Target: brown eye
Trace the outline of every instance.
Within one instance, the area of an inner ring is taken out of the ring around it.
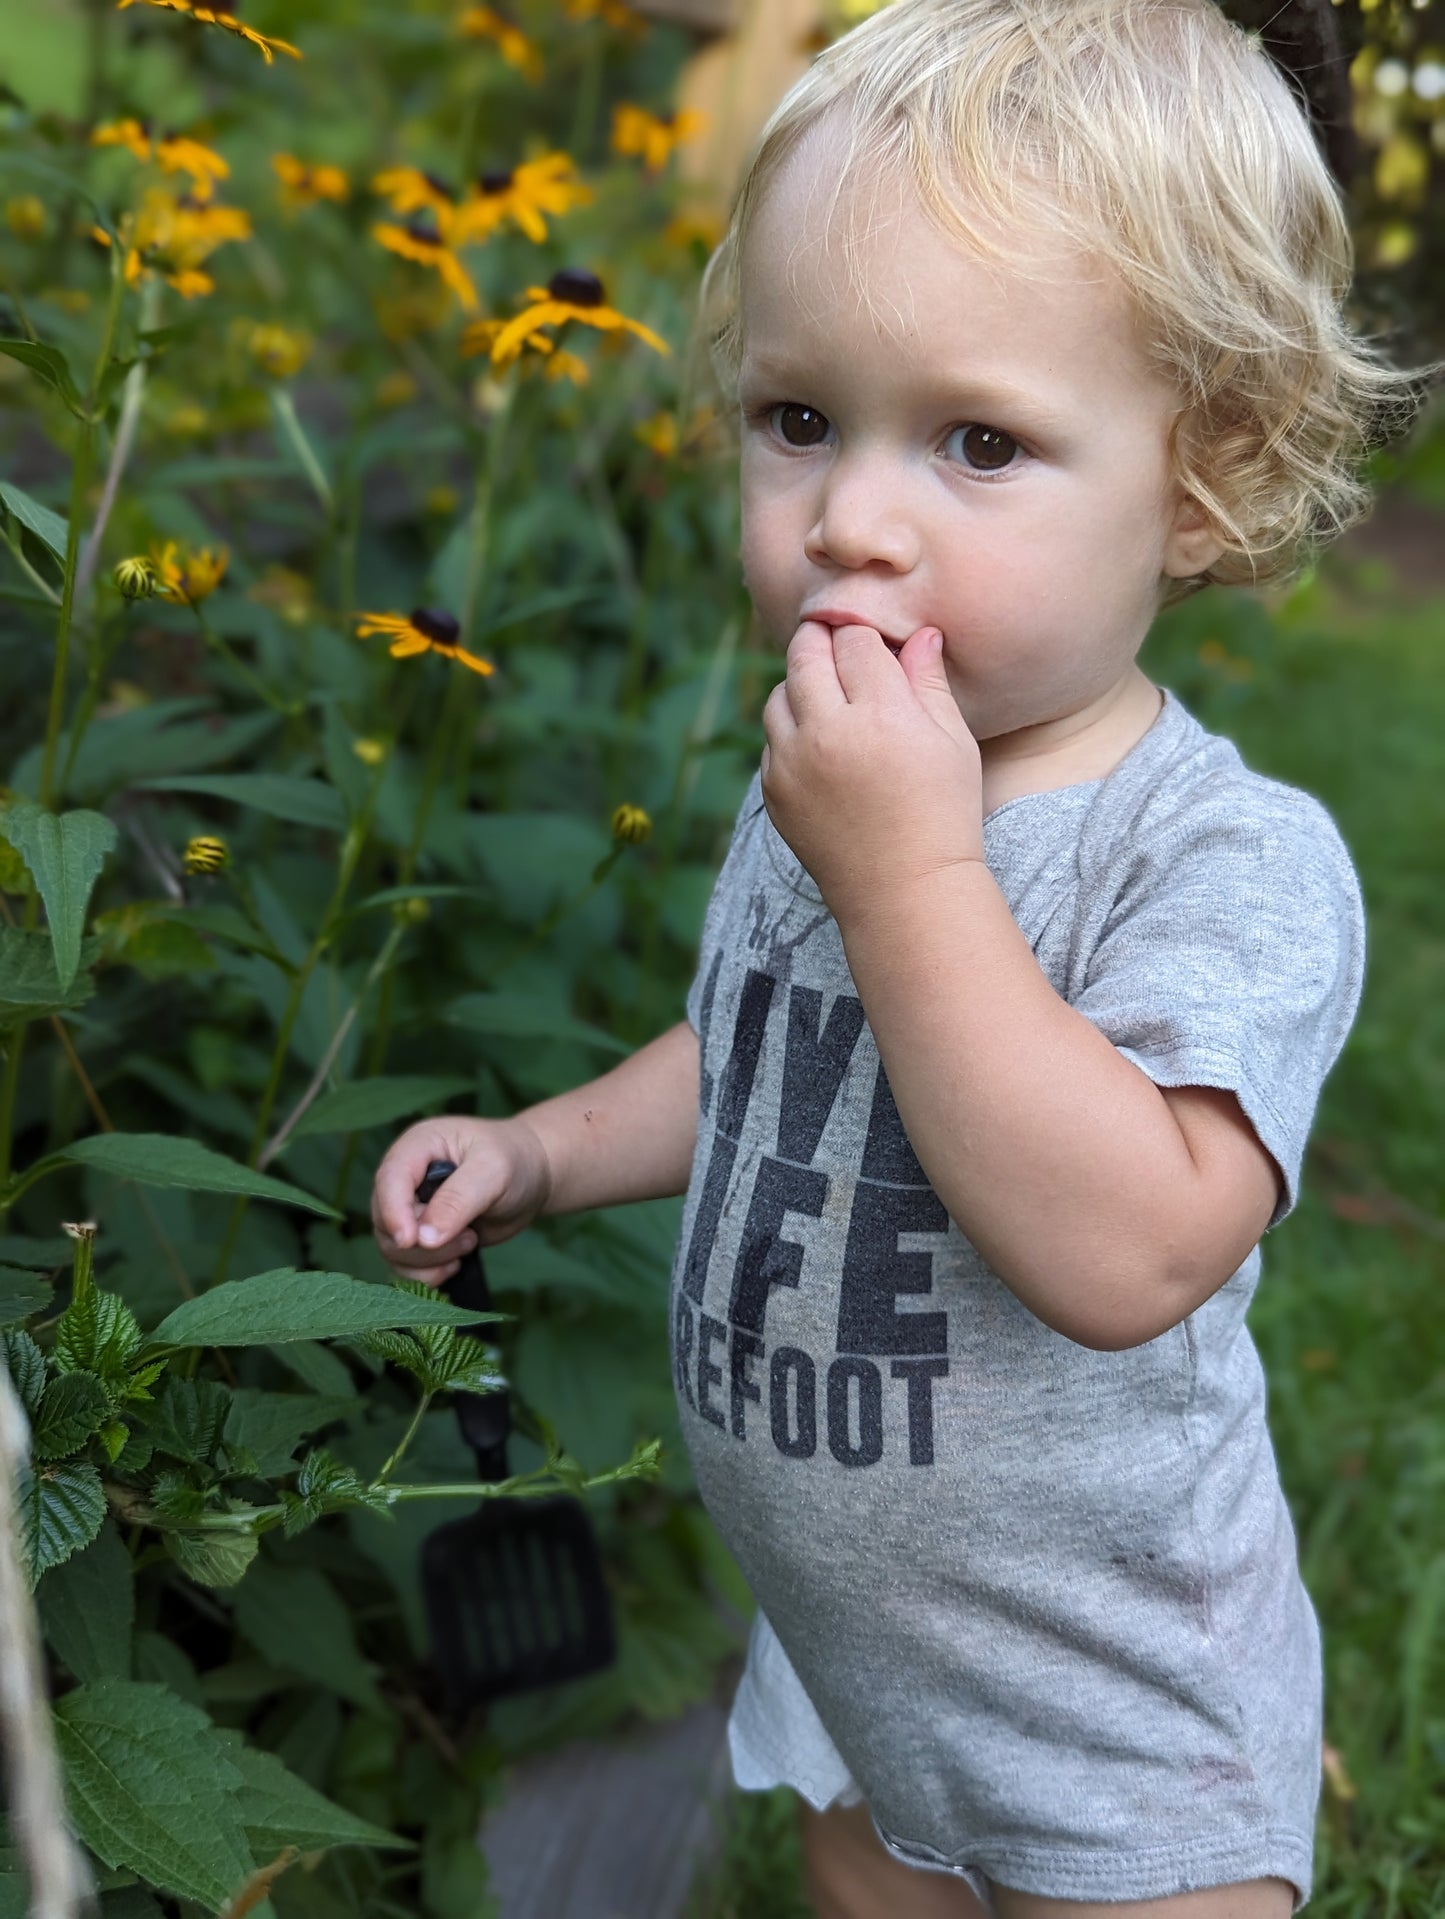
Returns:
[[[826,435],[828,423],[826,417],[812,408],[796,403],[785,403],[775,409],[779,422],[779,432],[787,444],[798,446],[816,446]]]
[[[980,471],[1000,471],[1008,467],[1019,450],[1018,442],[1010,435],[1002,430],[980,425],[972,425],[954,430],[955,435],[961,436],[965,460],[971,466]]]

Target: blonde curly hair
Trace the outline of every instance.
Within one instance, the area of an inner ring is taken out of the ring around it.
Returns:
[[[825,114],[841,120],[848,139],[829,214],[861,183],[905,179],[946,234],[983,256],[1002,257],[985,226],[1064,239],[1115,270],[1131,296],[1150,353],[1181,399],[1170,442],[1175,477],[1207,515],[1226,550],[1204,575],[1165,583],[1163,606],[1213,583],[1262,586],[1286,581],[1371,507],[1360,469],[1371,451],[1406,430],[1440,368],[1397,369],[1346,317],[1354,254],[1342,198],[1295,93],[1254,37],[1230,23],[1212,0],[897,0],[826,49],[783,100],[761,133],[736,196],[728,229],[704,273],[689,381],[710,381],[735,420],[741,346],[740,279],[744,245],[762,196],[801,139]],[[985,219],[970,225],[960,191]]]

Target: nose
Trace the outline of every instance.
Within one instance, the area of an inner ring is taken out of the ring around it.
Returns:
[[[805,538],[805,555],[810,561],[857,571],[877,562],[901,573],[911,570],[919,559],[919,544],[915,521],[906,501],[906,481],[897,463],[864,454],[841,455],[831,464],[824,480],[818,516]]]

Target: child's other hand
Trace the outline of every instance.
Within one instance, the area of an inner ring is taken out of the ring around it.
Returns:
[[[875,904],[890,888],[922,885],[961,861],[983,861],[981,756],[947,682],[936,627],[914,631],[896,657],[875,629],[804,620],[787,651],[787,678],[771,693],[764,710],[763,794],[771,820],[816,883],[839,923]]]
[[[397,1138],[380,1162],[374,1180],[370,1209],[378,1248],[385,1263],[400,1276],[436,1285],[454,1275],[467,1251],[500,1243],[526,1228],[542,1211],[551,1190],[550,1167],[538,1134],[519,1117],[506,1121],[445,1116],[417,1123]],[[415,1196],[432,1161],[450,1160],[456,1167],[424,1207]]]

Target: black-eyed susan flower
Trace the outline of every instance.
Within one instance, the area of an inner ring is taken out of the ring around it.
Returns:
[[[611,819],[611,830],[614,841],[620,844],[637,844],[645,842],[651,836],[652,820],[645,810],[635,805],[623,804],[614,809]]]
[[[436,173],[406,165],[386,169],[372,177],[372,190],[390,200],[392,212],[407,215],[429,209],[437,218],[438,224],[455,244],[455,238],[448,224],[456,204],[456,196],[450,184]]]
[[[473,6],[466,9],[457,21],[458,29],[465,37],[490,39],[496,44],[504,60],[533,84],[542,78],[543,63],[537,46],[499,9],[487,6]]]
[[[404,225],[380,223],[372,228],[373,237],[390,251],[434,269],[457,296],[467,312],[476,312],[481,303],[472,280],[452,249],[432,210],[426,209]]]
[[[27,194],[6,199],[4,210],[6,224],[9,230],[16,238],[27,241],[38,240],[44,236],[47,225],[47,216],[44,204],[37,195]]]
[[[182,865],[185,872],[191,875],[213,874],[224,869],[230,862],[229,850],[224,840],[216,836],[193,836],[187,843],[182,855]]]
[[[152,561],[160,581],[157,591],[164,597],[175,598],[194,607],[213,593],[225,574],[229,558],[228,548],[182,549],[176,541],[170,541],[153,550]]]
[[[459,338],[458,349],[460,358],[468,358],[483,354],[490,355],[497,338],[510,322],[495,318],[485,318],[469,322],[464,328]],[[554,352],[554,342],[545,334],[533,331],[522,341],[523,347],[544,355]]]
[[[122,146],[131,152],[137,160],[147,164],[152,156],[149,124],[145,121],[131,116],[119,120],[97,124],[91,131],[88,142],[94,147]]]
[[[415,608],[409,616],[380,613],[365,613],[358,616],[357,637],[362,638],[379,633],[394,636],[388,651],[393,658],[409,657],[432,651],[454,660],[485,676],[495,672],[492,664],[460,647],[460,624],[451,613],[442,609]]]
[[[161,584],[152,563],[142,555],[121,559],[114,568],[112,576],[114,583],[124,598],[134,600],[153,597]]]
[[[716,214],[706,209],[688,209],[674,215],[662,233],[665,244],[681,251],[700,251],[705,257],[714,251],[722,238],[722,222]]]
[[[553,275],[545,288],[531,287],[526,291],[530,305],[503,327],[490,350],[493,364],[504,365],[517,357],[534,329],[575,321],[605,331],[626,329],[666,356],[672,350],[655,332],[607,305],[602,281],[588,271],[566,267]]]
[[[591,188],[576,178],[572,158],[559,150],[511,169],[480,173],[472,189],[457,208],[450,227],[453,245],[484,240],[506,219],[511,219],[536,245],[546,241],[548,230],[543,215],[561,216],[573,207],[590,204],[595,197]]]
[[[584,361],[564,348],[555,351],[541,362],[543,375],[548,382],[555,383],[565,379],[577,386],[586,386],[590,379],[590,370]]]
[[[237,36],[260,49],[268,65],[273,63],[275,51],[281,51],[298,60],[303,56],[296,47],[280,39],[262,34],[246,25],[229,12],[198,4],[193,0],[117,0],[118,11],[135,4],[144,4],[180,13],[203,25],[212,25]]]
[[[271,155],[271,165],[280,183],[280,198],[283,205],[292,208],[310,205],[324,199],[343,203],[349,198],[350,186],[348,176],[340,167],[326,163],[309,164],[288,153]]]
[[[169,189],[154,187],[148,190],[139,210],[122,218],[118,231],[125,251],[124,273],[127,283],[135,286],[149,270],[158,271],[186,299],[214,291],[214,282],[201,265],[224,242],[251,238],[250,216],[242,209],[197,203],[191,196],[176,197]],[[109,247],[111,239],[98,225],[90,230],[98,243]]]
[[[707,124],[707,116],[690,108],[658,117],[636,104],[623,103],[614,107],[611,143],[613,151],[621,155],[642,155],[645,167],[652,172],[659,172],[675,148],[695,138]]]

